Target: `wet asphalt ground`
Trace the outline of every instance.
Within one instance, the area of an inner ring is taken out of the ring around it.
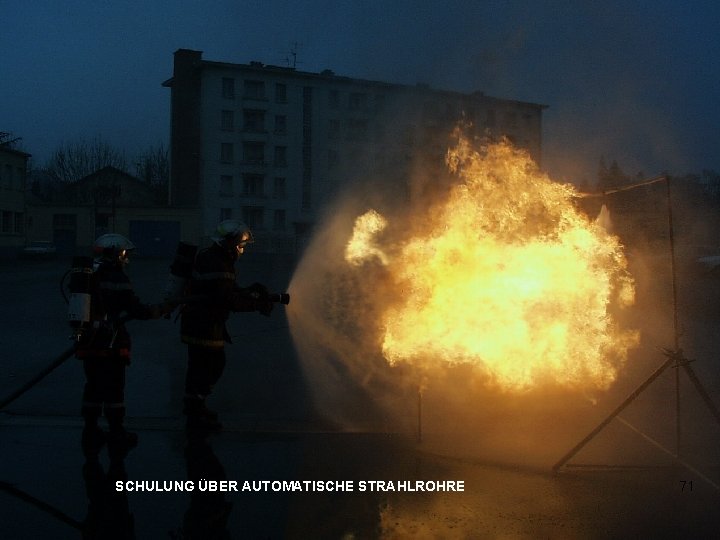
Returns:
[[[178,324],[170,320],[130,322],[134,355],[127,374],[128,427],[138,432],[141,443],[124,458],[111,463],[104,448],[98,462],[86,462],[80,448],[81,421],[79,410],[83,379],[81,365],[72,357],[0,412],[0,539],[80,538],[92,531],[100,538],[648,538],[720,538],[720,471],[711,457],[720,428],[698,405],[693,426],[708,437],[702,441],[703,468],[693,471],[666,458],[660,449],[649,466],[613,467],[566,467],[557,476],[546,465],[525,465],[511,458],[500,464],[469,452],[446,453],[429,421],[421,444],[409,432],[345,432],[329,424],[312,407],[312,396],[295,353],[282,309],[276,309],[268,319],[255,314],[236,314],[229,324],[235,345],[228,346],[228,367],[212,399],[225,424],[224,432],[188,441],[180,412],[186,354],[178,338]],[[6,397],[69,347],[66,309],[58,284],[67,264],[65,260],[0,264],[2,288],[0,397]],[[714,403],[720,403],[720,382],[717,356],[718,281],[701,275],[683,290],[681,312],[687,324],[682,338]],[[143,301],[159,301],[169,261],[134,260],[128,271]],[[289,267],[269,259],[247,258],[239,272],[241,282],[263,281],[278,292],[289,283]],[[401,481],[406,489],[422,481],[463,481],[463,491],[397,491]],[[124,486],[186,484],[189,479],[198,487],[192,491],[116,491],[115,482],[122,481]],[[608,410],[649,374],[647,365],[606,403]],[[236,482],[237,491],[202,491],[202,480]],[[345,491],[319,491],[313,481],[331,482]],[[581,425],[578,438],[595,424]],[[612,437],[598,444],[613,445]]]

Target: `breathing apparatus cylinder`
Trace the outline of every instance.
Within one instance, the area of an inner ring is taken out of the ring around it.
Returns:
[[[175,258],[170,267],[170,272],[166,286],[164,296],[166,301],[178,298],[184,295],[187,284],[191,277],[196,253],[197,253],[197,246],[181,241],[178,245]]]
[[[73,258],[69,284],[70,294],[68,304],[68,317],[69,323],[73,331],[72,339],[79,340],[83,332],[91,326],[92,302],[93,261],[91,257],[77,256]]]

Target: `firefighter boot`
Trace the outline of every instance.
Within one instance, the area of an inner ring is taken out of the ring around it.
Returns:
[[[187,397],[185,401],[184,413],[186,414],[186,427],[188,431],[196,431],[203,432],[220,431],[223,425],[218,421],[217,414],[206,408],[203,398]]]
[[[112,425],[107,437],[108,453],[111,460],[120,459],[124,459],[128,452],[137,446],[138,439],[137,433],[126,431],[122,425],[114,427]]]
[[[83,416],[85,419],[85,424],[80,441],[80,445],[84,455],[88,460],[97,456],[105,443],[106,442],[105,433],[98,425],[98,414],[94,414],[94,411],[87,411],[83,410]]]
[[[104,431],[96,424],[86,423],[81,436],[81,448],[86,459],[90,460],[98,455],[106,441],[106,437]]]
[[[131,449],[137,446],[138,440],[138,434],[125,430],[123,423],[124,419],[124,409],[118,408],[114,409],[106,410],[106,416],[109,426],[109,432],[107,436],[108,452],[111,459],[117,458],[123,459]]]
[[[205,401],[203,400],[201,404],[200,410],[202,415],[209,421],[218,424],[218,429],[222,428],[222,424],[219,420],[219,416],[217,412],[207,408]]]

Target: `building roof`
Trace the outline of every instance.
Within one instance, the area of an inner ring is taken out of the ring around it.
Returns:
[[[31,154],[23,151],[12,148],[6,144],[0,144],[0,151],[15,155],[27,159],[31,157]]]
[[[300,78],[330,81],[337,83],[380,87],[391,90],[395,89],[413,92],[426,92],[436,94],[444,94],[454,97],[473,98],[508,103],[530,107],[544,109],[549,106],[535,103],[494,97],[486,95],[481,91],[466,93],[457,91],[437,89],[421,83],[412,85],[357,78],[337,75],[333,70],[326,69],[318,73],[297,70],[292,67],[277,66],[256,61],[252,61],[248,64],[233,63],[207,60],[200,59],[198,67],[241,70],[266,74],[273,74],[289,76]],[[201,58],[202,52],[188,49],[178,49],[175,54],[182,52],[188,54],[194,54]],[[162,82],[163,87],[172,87],[173,77]]]

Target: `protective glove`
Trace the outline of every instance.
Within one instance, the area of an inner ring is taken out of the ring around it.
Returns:
[[[263,315],[268,316],[271,314],[274,304],[269,298],[269,293],[267,287],[262,284],[256,282],[246,289],[253,301],[255,310]]]
[[[246,289],[249,295],[253,298],[257,300],[259,299],[266,300],[268,299],[269,293],[267,287],[260,283],[255,282]]]

